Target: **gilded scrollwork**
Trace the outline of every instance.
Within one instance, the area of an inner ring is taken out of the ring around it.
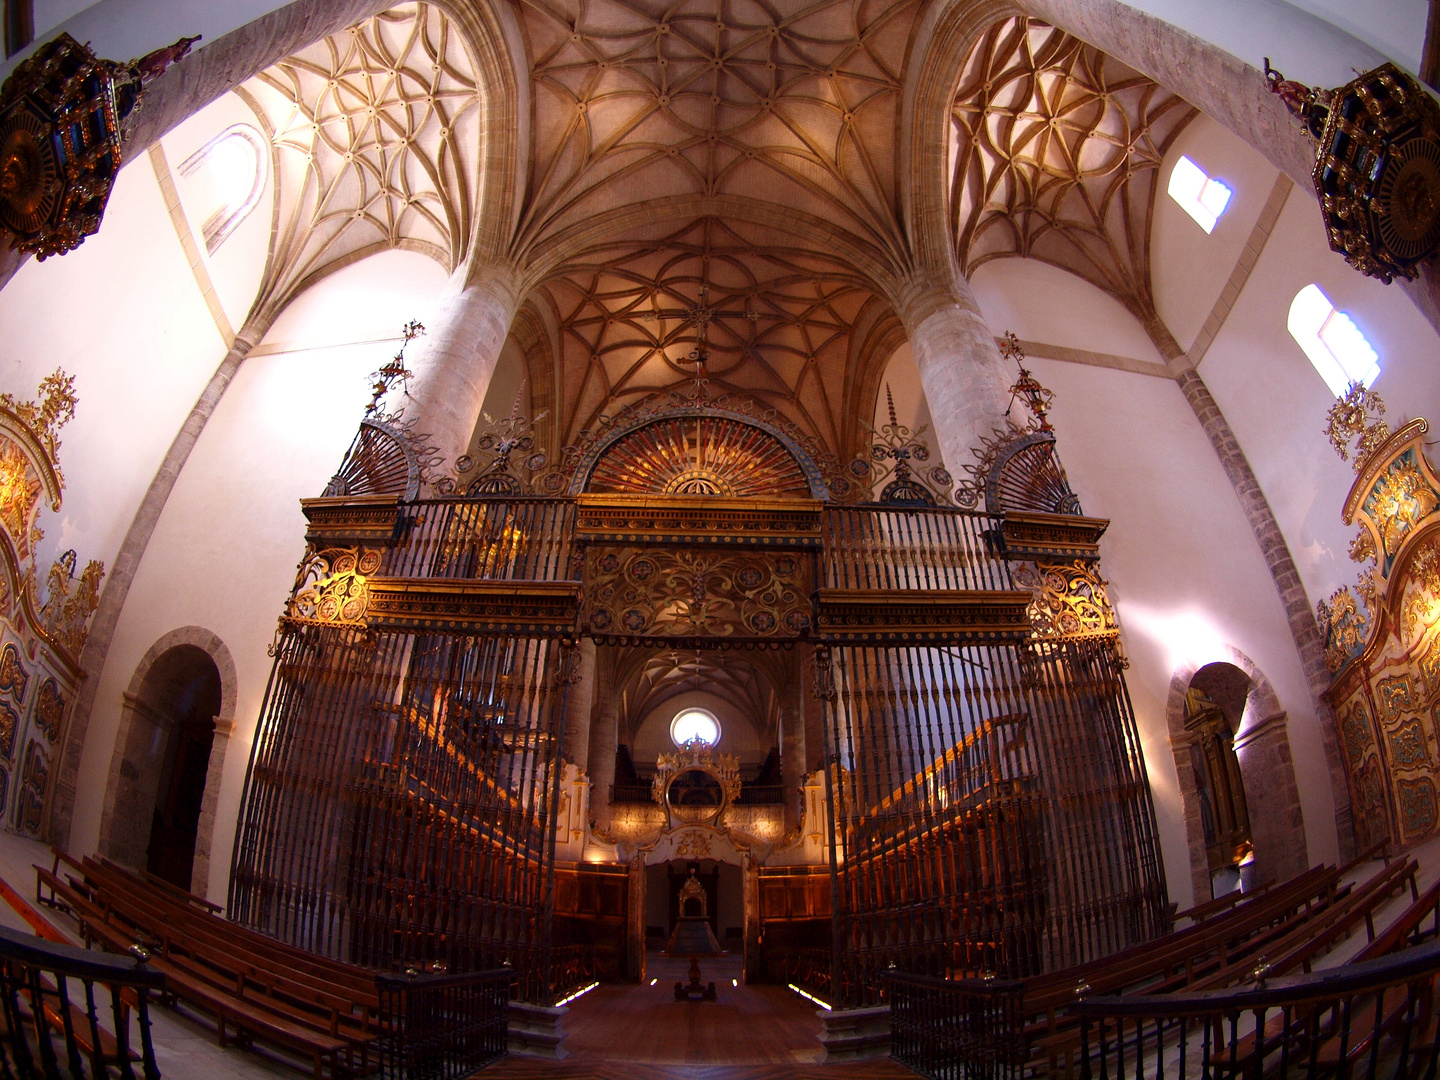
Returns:
[[[99,604],[100,584],[105,571],[101,561],[91,560],[79,577],[75,575],[77,557],[73,549],[62,554],[53,564],[48,577],[49,592],[40,613],[40,620],[47,635],[75,657],[79,656],[87,638],[89,621]]]
[[[1318,620],[1325,639],[1325,656],[1327,665],[1332,673],[1337,672],[1365,646],[1369,636],[1369,619],[1361,611],[1349,586],[1340,586],[1328,600],[1318,601],[1316,607]]]
[[[1435,510],[1440,500],[1419,467],[1415,449],[1411,447],[1399,455],[1376,481],[1371,492],[1362,505],[1362,511],[1373,523],[1379,534],[1383,554],[1387,560],[1393,558],[1407,534],[1424,518]]]
[[[674,753],[662,753],[657,757],[655,778],[652,783],[652,796],[657,803],[665,805],[667,791],[672,781],[680,775],[695,770],[707,773],[718,782],[727,804],[738,798],[741,790],[740,766],[738,756],[716,753],[709,747],[696,742],[680,748]]]
[[[1118,637],[1119,629],[1114,611],[1109,601],[1104,582],[1093,563],[1085,559],[1064,563],[1019,563],[1012,574],[1015,587],[1031,590],[1033,599],[1027,610],[1035,637],[1044,640],[1067,640],[1102,637]]]
[[[297,585],[285,617],[296,622],[333,626],[365,626],[370,597],[369,580],[380,568],[382,556],[378,549],[360,548],[329,548],[311,552],[302,563]]]
[[[1357,473],[1361,471],[1367,459],[1390,435],[1390,427],[1380,418],[1386,412],[1385,405],[1380,396],[1358,383],[1352,383],[1345,394],[1336,401],[1327,414],[1327,422],[1324,432],[1342,461],[1350,461],[1353,452],[1353,467]],[[1355,443],[1353,451],[1350,444]]]
[[[40,685],[34,712],[35,725],[41,732],[49,743],[53,745],[59,737],[64,716],[66,702],[55,679],[49,677]]]
[[[593,634],[637,637],[795,638],[809,630],[812,616],[806,563],[797,555],[786,552],[736,552],[697,548],[661,549],[596,544],[587,554],[584,624]]]
[[[14,642],[7,642],[0,650],[0,692],[9,695],[16,703],[23,702],[30,675],[20,658],[20,650]]]

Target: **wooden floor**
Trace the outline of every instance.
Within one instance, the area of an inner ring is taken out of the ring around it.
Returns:
[[[915,1074],[891,1061],[838,1065],[820,1065],[823,1050],[817,1040],[821,1027],[814,1006],[783,986],[732,986],[741,973],[739,957],[702,961],[702,981],[717,983],[717,1002],[675,1002],[673,983],[687,980],[688,962],[650,955],[644,985],[605,985],[570,1004],[564,1023],[567,1058],[559,1062],[514,1057],[504,1059],[478,1073],[477,1080],[694,1080],[913,1080]]]

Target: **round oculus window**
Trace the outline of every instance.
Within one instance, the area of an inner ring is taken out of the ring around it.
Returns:
[[[714,746],[718,742],[721,732],[717,718],[706,710],[696,708],[684,709],[673,718],[670,728],[671,738],[677,747],[682,747],[690,743],[698,742],[706,746]]]

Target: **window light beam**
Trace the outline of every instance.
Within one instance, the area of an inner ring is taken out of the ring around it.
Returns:
[[[1377,353],[1348,314],[1338,311],[1315,283],[1301,289],[1292,302],[1287,321],[1287,328],[1335,397],[1342,397],[1352,383],[1360,383],[1369,389],[1380,373]]]
[[[1212,232],[1219,218],[1227,208],[1232,192],[1228,186],[1210,177],[1188,157],[1181,155],[1172,170],[1168,186],[1168,193],[1202,228],[1208,234]]]

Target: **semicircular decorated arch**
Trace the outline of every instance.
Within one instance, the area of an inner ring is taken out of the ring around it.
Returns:
[[[788,433],[766,421],[707,404],[676,407],[623,424],[596,441],[577,462],[570,493],[590,492],[743,497],[761,495],[780,497],[827,499],[826,484],[818,464]]]

